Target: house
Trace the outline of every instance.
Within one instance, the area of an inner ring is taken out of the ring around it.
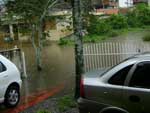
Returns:
[[[97,15],[105,15],[118,14],[120,9],[129,8],[129,7],[133,7],[133,0],[92,0],[92,6],[93,6],[95,10]]]
[[[133,3],[136,4],[141,3],[145,3],[149,5],[150,5],[150,0],[133,0]]]
[[[117,8],[115,7],[122,8],[129,7],[133,6],[133,0],[92,0],[92,5],[96,7],[94,8]]]
[[[124,8],[133,7],[133,0],[121,0],[117,1],[119,2],[119,8]]]

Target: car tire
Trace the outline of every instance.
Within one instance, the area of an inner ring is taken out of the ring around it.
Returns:
[[[13,107],[17,106],[20,100],[20,92],[18,87],[16,86],[10,86],[7,90],[5,96],[5,98],[4,103],[6,107]]]

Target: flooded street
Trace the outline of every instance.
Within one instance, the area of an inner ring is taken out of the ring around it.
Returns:
[[[62,95],[71,92],[74,87],[75,73],[75,64],[74,47],[72,46],[60,46],[56,43],[51,43],[43,48],[42,59],[42,64],[43,70],[41,71],[37,71],[35,59],[35,55],[34,50],[31,44],[29,43],[30,44],[24,43],[26,44],[19,44],[19,46],[18,47],[22,49],[23,52],[24,50],[26,60],[27,76],[27,78],[23,80],[21,95],[21,100],[20,105],[16,108],[12,110],[13,109],[8,109],[4,108],[1,104],[0,109],[0,113],[16,113],[21,111],[36,104],[49,97],[58,95]],[[132,32],[128,34],[109,39],[110,40],[104,41],[107,42],[116,42],[129,43],[129,42],[133,44],[136,42],[142,42],[142,38],[145,33],[150,32],[148,31],[140,32]],[[116,57],[112,57],[110,54],[111,58],[109,56],[109,59],[106,63],[111,65],[113,60],[117,60],[121,57],[120,56],[116,59]],[[4,47],[9,48],[15,46],[13,45],[6,44],[5,46],[0,45],[0,47],[1,51]],[[94,60],[95,64],[94,65],[98,65],[96,63],[98,63],[97,56],[96,58],[92,57],[93,58],[89,58]],[[86,65],[88,68],[90,67],[89,62]],[[94,62],[90,62],[91,63],[92,67]],[[118,49],[117,47],[116,47],[115,47],[117,51]],[[110,50],[106,50],[110,52],[112,51]],[[103,48],[100,50],[104,51]],[[101,59],[104,60],[103,56]],[[123,50],[123,49],[118,50],[121,51]],[[18,45],[18,43],[15,44]],[[120,48],[123,46],[119,47]]]
[[[43,68],[42,71],[37,71],[36,65],[35,58],[34,50],[31,44],[25,44],[21,45],[21,49],[25,52],[26,63],[27,73],[27,78],[23,80],[21,95],[22,99],[21,97],[20,107],[22,105],[27,106],[33,103],[35,104],[40,101],[34,102],[38,99],[40,99],[38,97],[42,98],[41,101],[51,96],[58,95],[56,94],[62,95],[71,92],[74,87],[75,69],[74,53],[74,49],[73,46],[68,46],[62,47],[64,46],[58,46],[58,44],[56,43],[51,43],[50,45],[46,46],[43,48],[42,63]],[[1,111],[5,113],[10,113],[9,109],[8,111],[2,111],[3,107],[4,106],[1,106],[0,111]],[[21,108],[17,108],[15,109],[19,109]],[[14,111],[11,112],[14,113]]]
[[[55,86],[65,82],[69,80],[67,79],[71,79],[73,78],[75,74],[74,64],[75,64],[74,59],[74,51],[73,47],[63,47],[59,46],[55,43],[50,44],[50,45],[43,48],[42,62],[43,70],[39,72],[36,68],[35,56],[33,47],[30,45],[24,45],[22,46],[23,50],[25,53],[26,60],[27,74],[28,78],[23,82],[23,95],[27,95],[33,92],[39,91],[42,90],[46,90],[50,89]]]

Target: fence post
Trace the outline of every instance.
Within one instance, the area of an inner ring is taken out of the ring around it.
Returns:
[[[25,56],[24,52],[21,52],[22,58],[22,62],[23,74],[22,76],[26,78],[27,78],[26,67]]]

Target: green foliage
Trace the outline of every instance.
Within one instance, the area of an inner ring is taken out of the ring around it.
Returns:
[[[146,25],[150,25],[150,7],[145,4],[140,4],[136,6],[134,10],[133,8],[133,11],[131,11],[127,14],[128,20],[128,25],[131,27],[140,27]]]
[[[65,96],[59,99],[58,102],[58,107],[61,113],[62,112],[69,110],[67,109],[73,108],[77,106],[75,101],[72,95],[68,95],[66,96]]]
[[[87,43],[89,42],[96,43],[94,42],[99,42],[106,39],[106,37],[104,36],[102,36],[94,34],[92,34],[84,36],[84,40],[83,41]]]
[[[88,28],[88,31],[90,34],[94,34],[101,35],[109,32],[111,29],[110,25],[104,20],[100,19],[97,17],[92,15],[90,18],[90,24]]]
[[[127,20],[129,27],[137,27],[141,26],[141,24],[139,20],[137,15],[136,15],[135,11],[131,12],[128,12],[127,15]]]
[[[128,27],[127,18],[124,16],[120,14],[116,15],[111,15],[109,19],[107,21],[110,25],[112,28],[113,29],[120,29],[127,28]]]
[[[36,113],[52,113],[46,110],[40,110]]]
[[[110,37],[114,37],[118,36],[120,32],[115,30],[113,30],[109,32],[108,35]]]
[[[143,25],[150,25],[150,7],[145,4],[142,4],[137,6],[136,10],[138,17],[138,18]]]
[[[143,41],[150,41],[150,34],[146,34],[143,38]]]
[[[60,39],[58,44],[61,45],[73,45],[74,44],[72,40],[63,38]]]

